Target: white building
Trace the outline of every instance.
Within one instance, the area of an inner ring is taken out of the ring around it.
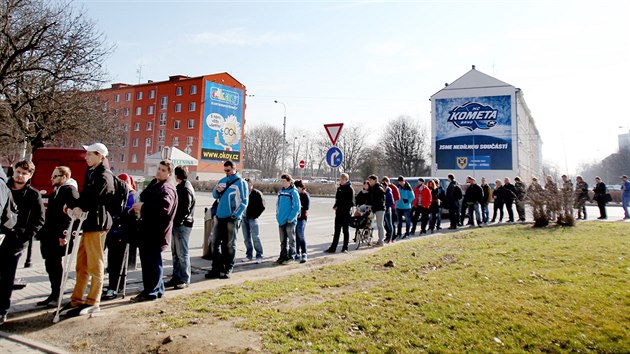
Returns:
[[[458,180],[462,181],[467,174],[479,179],[483,176],[490,182],[507,177],[521,176],[527,184],[533,176],[540,176],[542,172],[542,142],[533,118],[520,89],[478,71],[473,66],[471,70],[455,81],[431,96],[432,114],[432,151],[433,155],[432,175],[442,177],[452,172]]]

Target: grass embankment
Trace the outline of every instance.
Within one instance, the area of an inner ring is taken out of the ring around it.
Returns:
[[[169,315],[148,314],[156,323],[167,323],[172,327],[189,326],[194,330],[192,323],[232,320],[243,328],[260,332],[264,340],[264,350],[272,352],[406,352],[478,352],[533,351],[556,352],[569,351],[630,352],[630,223],[580,223],[577,227],[536,229],[523,225],[480,229],[401,243],[360,259],[308,273],[272,281],[251,282],[214,291],[168,300]],[[395,267],[383,267],[391,259]]]

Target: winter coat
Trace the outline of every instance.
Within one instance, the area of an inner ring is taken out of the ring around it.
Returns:
[[[525,200],[526,194],[526,188],[527,190],[525,183],[517,181],[517,182],[514,183],[514,187],[516,196],[517,201],[521,201]]]
[[[192,184],[188,180],[184,180],[176,185],[177,201],[177,208],[173,222],[173,226],[179,226],[183,225],[188,227],[192,227],[194,222],[193,216],[196,201],[195,194]]]
[[[404,186],[403,187],[399,189],[400,195],[401,197],[396,204],[396,209],[403,209],[401,210],[411,209],[413,200],[415,196],[413,191],[411,187],[408,182],[405,182]]]
[[[431,196],[431,201],[430,205],[429,210],[431,213],[435,213],[439,212],[440,207],[439,190],[440,189],[436,188],[432,190],[430,190]]]
[[[308,215],[308,211],[310,207],[310,194],[304,190],[301,192],[299,192],[301,208],[300,215],[298,218],[298,222],[300,220],[307,220]]]
[[[286,225],[287,223],[291,223],[295,224],[300,213],[300,197],[297,189],[292,182],[287,188],[283,188],[278,192],[277,209],[276,218],[279,225],[280,226]]]
[[[219,218],[241,219],[247,207],[249,194],[247,183],[241,178],[239,174],[236,173],[232,175],[224,177],[218,182],[213,191],[213,197],[219,200],[216,216]],[[223,191],[220,194],[217,189],[220,186],[224,187]]]
[[[484,197],[482,188],[477,184],[470,184],[466,191],[464,198],[464,203],[469,204],[473,204],[480,203],[483,201]]]
[[[105,167],[102,163],[93,168],[89,168],[86,173],[85,182],[78,201],[74,204],[68,206],[71,208],[80,207],[82,211],[89,213],[82,226],[83,232],[103,231],[111,229],[112,225],[112,217],[106,209],[106,204],[114,197],[115,189],[113,179],[113,173],[107,172]]]
[[[259,218],[262,213],[264,212],[265,208],[265,202],[263,197],[262,192],[256,189],[252,189],[252,190],[249,194],[248,204],[246,209],[245,216],[246,219],[255,219]]]
[[[492,201],[493,200],[492,191],[492,190],[488,184],[484,184],[486,185],[481,185],[481,186],[483,193],[483,199],[481,203],[482,205],[486,205]]]
[[[13,179],[9,179],[7,185],[11,191],[13,199],[18,209],[16,226],[11,230],[4,230],[6,235],[4,241],[0,246],[4,251],[8,251],[16,254],[22,251],[27,243],[37,234],[44,224],[45,220],[45,207],[40,193],[28,183],[20,190],[12,190],[11,188],[14,184]]]
[[[498,185],[500,186],[496,186],[493,193],[494,203],[497,204],[503,205],[505,197],[505,191],[502,185]]]
[[[175,186],[167,181],[158,181],[155,179],[140,193],[140,199],[142,203],[141,214],[142,221],[141,226],[141,231],[138,240],[138,244],[142,247],[154,248],[157,247],[164,251],[170,243],[172,235],[173,222],[178,203],[178,198]]]
[[[593,190],[594,191],[594,195],[593,199],[599,203],[597,204],[603,204],[607,203],[606,198],[606,194],[607,190],[606,186],[604,182],[600,182],[598,183],[597,183]]]
[[[394,197],[393,199],[392,189],[389,187],[387,187],[385,194],[385,203],[386,209],[391,209],[395,204]]]
[[[504,202],[514,202],[514,201],[517,197],[517,193],[516,189],[514,185],[510,183],[503,185],[503,198]]]
[[[355,204],[356,206],[367,205],[371,205],[371,200],[369,192],[369,190],[361,189],[363,190],[359,191],[355,197]]]
[[[457,208],[458,203],[462,196],[462,193],[461,188],[455,180],[454,180],[449,183],[449,184],[447,188],[446,195],[446,204],[448,208]]]
[[[336,215],[341,216],[345,215],[349,215],[350,209],[354,206],[353,199],[353,190],[349,181],[346,184],[338,186],[335,197],[335,202],[333,208],[336,208]]]
[[[431,205],[432,201],[432,191],[426,186],[425,186],[420,193],[420,206],[426,209],[429,209]]]
[[[375,185],[370,187],[370,193],[369,191],[371,202],[371,208],[373,212],[380,211],[385,211],[385,192],[380,184],[376,183]]]
[[[66,231],[70,225],[71,217],[64,211],[64,207],[75,202],[79,199],[79,193],[77,189],[77,183],[74,179],[70,179],[60,186],[55,188],[55,190],[48,199],[48,205],[45,214],[45,222],[37,237],[40,242],[42,256],[46,259],[64,256],[66,247],[59,244],[59,239],[64,238],[71,241],[70,235],[64,235],[64,231]],[[72,243],[69,247],[69,252],[71,252]]]

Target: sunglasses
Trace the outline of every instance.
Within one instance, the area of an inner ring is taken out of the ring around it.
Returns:
[[[54,179],[58,177],[62,177],[62,175],[53,175],[52,174],[51,179]]]

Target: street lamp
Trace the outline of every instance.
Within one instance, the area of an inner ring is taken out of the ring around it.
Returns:
[[[274,100],[274,103],[278,103],[283,105],[284,109],[283,126],[283,141],[282,143],[283,147],[282,154],[281,173],[284,173],[285,166],[286,146],[286,104],[277,100]]]

